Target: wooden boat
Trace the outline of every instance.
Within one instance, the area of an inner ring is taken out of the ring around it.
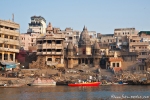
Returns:
[[[98,86],[102,83],[100,82],[89,82],[85,83],[69,83],[68,86]]]
[[[69,82],[67,81],[60,81],[56,82],[56,85],[68,85]]]
[[[106,83],[102,83],[101,85],[112,85],[112,83],[110,82]]]
[[[6,85],[0,86],[0,88],[15,88],[24,86],[24,84],[16,84],[8,85],[4,84]]]
[[[33,83],[27,85],[32,86],[43,86],[56,85],[56,82],[52,79],[42,79],[38,78],[38,79],[33,81]]]
[[[112,85],[125,85],[129,84],[121,81],[118,82],[116,83],[117,82],[113,82]]]

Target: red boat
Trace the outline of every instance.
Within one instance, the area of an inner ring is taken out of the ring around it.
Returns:
[[[86,83],[71,83],[67,85],[69,86],[98,86],[102,83],[100,82],[88,82]]]

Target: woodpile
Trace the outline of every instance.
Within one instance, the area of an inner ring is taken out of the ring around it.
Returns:
[[[44,56],[38,56],[37,61],[31,61],[33,62],[29,64],[29,68],[32,69],[36,68],[37,69],[43,69],[47,68],[46,61],[44,58]]]

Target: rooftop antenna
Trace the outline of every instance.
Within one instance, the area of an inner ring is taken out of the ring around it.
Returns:
[[[12,14],[12,20],[14,23],[14,14]]]

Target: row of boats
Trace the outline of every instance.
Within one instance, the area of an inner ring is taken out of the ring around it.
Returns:
[[[33,86],[52,86],[53,84],[53,86],[57,85],[61,85],[76,86],[92,86],[107,85],[124,85],[128,83],[120,82],[115,82],[117,83],[111,82],[102,82],[104,81],[100,82],[83,82],[85,81],[80,82],[82,81],[73,83],[71,82],[57,82],[52,79],[43,79],[39,78],[35,80],[31,83],[26,85]],[[24,85],[22,84],[14,84],[10,85],[4,84],[5,85],[1,86],[0,87],[20,87]]]
[[[120,81],[120,82],[113,83],[115,82],[108,82],[110,83],[104,82],[106,83],[102,82],[83,82],[85,81],[80,82],[82,81],[73,83],[69,82],[55,82],[54,80],[50,79],[42,79],[38,78],[38,79],[33,81],[33,83],[27,85],[32,86],[36,86],[41,85],[39,86],[50,85],[61,85],[76,86],[92,86],[107,85],[123,85],[128,84]]]

